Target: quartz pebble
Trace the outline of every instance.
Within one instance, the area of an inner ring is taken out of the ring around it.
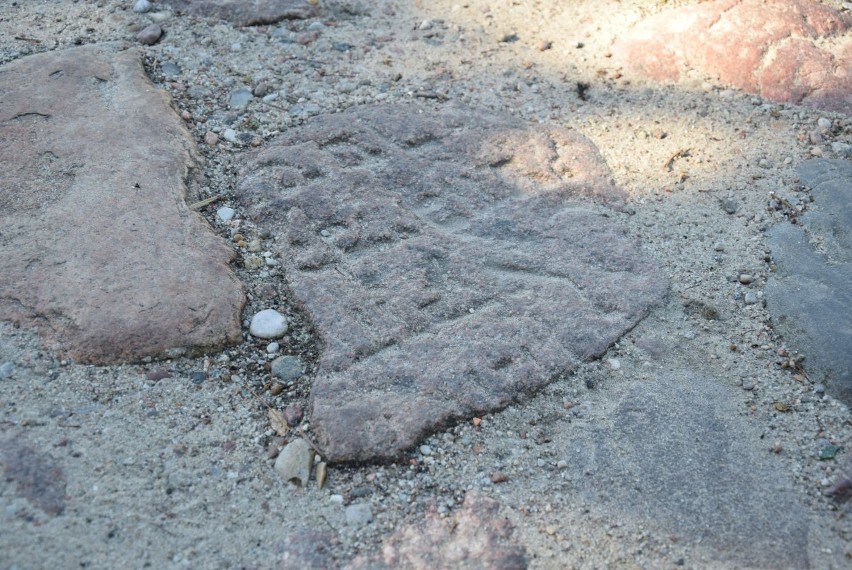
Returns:
[[[279,453],[274,466],[275,471],[288,482],[293,482],[304,487],[308,482],[313,464],[315,452],[304,439],[298,439],[291,442]]]
[[[227,141],[233,143],[238,143],[237,132],[233,129],[224,129],[223,138]]]
[[[272,354],[277,353],[280,349],[280,344],[277,342],[273,342],[269,344],[268,344],[266,348],[267,353]]]
[[[754,277],[752,275],[748,274],[740,274],[738,278],[740,283],[745,284],[750,284],[754,281]]]
[[[225,222],[229,221],[234,218],[235,213],[235,209],[228,207],[222,207],[217,210],[217,216],[220,220]]]
[[[134,4],[133,11],[137,13],[144,13],[149,12],[152,6],[150,0],[137,0]]]
[[[257,313],[252,317],[249,331],[252,336],[265,339],[273,339],[282,337],[287,332],[288,326],[286,318],[278,312],[272,309],[266,309]]]

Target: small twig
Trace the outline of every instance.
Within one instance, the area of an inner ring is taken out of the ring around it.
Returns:
[[[41,40],[36,39],[23,36],[15,36],[14,38],[15,40],[24,41],[35,43],[41,43]]]
[[[665,169],[670,172],[672,171],[674,162],[678,159],[688,157],[691,155],[691,148],[679,150],[670,157],[667,161],[664,166]]]
[[[190,210],[198,210],[222,198],[222,195],[216,195],[206,199],[196,202],[188,206]]]

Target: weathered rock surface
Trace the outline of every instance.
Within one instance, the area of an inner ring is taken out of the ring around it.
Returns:
[[[0,267],[0,318],[36,327],[54,347],[81,361],[97,363],[115,362],[162,354],[171,349],[200,349],[237,341],[240,337],[239,316],[243,301],[242,287],[227,267],[232,252],[184,202],[185,179],[197,165],[194,143],[162,92],[156,91],[145,76],[137,51],[114,52],[107,48],[86,47],[22,58],[0,69],[0,205]]]
[[[527,568],[526,551],[513,540],[514,529],[507,519],[500,516],[498,503],[492,499],[474,494],[468,494],[462,507],[454,517],[442,518],[434,514],[419,522],[402,528],[392,535],[384,545],[381,555],[372,558],[360,557],[347,566],[347,570],[391,568],[413,570],[429,570],[435,568],[477,569],[490,570],[518,570]]]
[[[33,505],[49,515],[55,516],[60,514],[65,510],[66,477],[59,463],[48,455],[34,450],[23,442],[17,440],[0,441],[0,467],[2,467],[4,480],[9,483],[14,484],[17,494],[25,498]]]
[[[613,55],[627,68],[656,80],[676,81],[691,70],[697,70],[728,86],[759,94],[771,100],[798,103],[830,110],[852,113],[852,36],[848,33],[852,23],[852,15],[840,13],[813,0],[715,0],[694,6],[668,10],[640,21],[628,35],[614,43]]]
[[[650,524],[672,535],[679,544],[705,547],[724,567],[773,568],[808,568],[808,517],[798,495],[759,432],[741,424],[741,402],[730,395],[738,389],[715,378],[687,370],[674,370],[635,385],[614,387],[623,392],[607,422],[576,431],[576,436],[563,452],[572,479],[593,503],[608,505],[618,519]]]
[[[166,3],[181,11],[199,16],[224,19],[242,26],[262,25],[275,23],[285,19],[301,19],[309,17],[315,13],[315,2],[313,5],[306,0],[162,0]]]
[[[590,203],[589,196],[619,206],[624,195],[612,184],[606,164],[590,141],[570,130],[539,125],[532,127],[505,115],[448,106],[436,112],[422,106],[366,106],[315,120],[305,127],[290,130],[276,142],[244,160],[238,185],[240,200],[257,223],[275,234],[293,292],[313,320],[325,345],[312,391],[313,425],[327,459],[340,462],[388,458],[415,444],[421,436],[445,422],[504,406],[520,395],[535,390],[583,360],[600,354],[666,293],[659,269],[645,259],[610,216],[613,211]]]
[[[800,181],[811,189],[812,203],[809,210],[798,218],[798,224],[782,223],[768,231],[768,241],[777,270],[768,281],[766,287],[767,307],[772,316],[775,327],[783,336],[789,349],[799,351],[806,356],[805,367],[814,382],[825,383],[830,394],[852,406],[852,284],[852,171],[852,160],[812,160],[804,163],[797,168]]]

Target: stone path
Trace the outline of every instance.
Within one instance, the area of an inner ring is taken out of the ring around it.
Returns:
[[[4,101],[0,117],[0,221],[3,227],[0,245],[0,317],[29,326],[37,326],[47,342],[58,350],[82,362],[111,363],[219,347],[239,340],[243,287],[226,266],[233,253],[185,203],[186,183],[198,166],[194,142],[162,92],[150,85],[136,50],[120,52],[108,47],[86,47],[22,58],[0,69],[0,97]]]
[[[772,100],[805,104],[819,108],[852,113],[852,37],[849,33],[852,17],[848,13],[842,14],[812,0],[713,0],[699,6],[668,10],[639,22],[632,31],[613,45],[613,54],[625,67],[656,80],[675,81],[694,70],[710,76],[721,84],[754,93]]]
[[[111,1],[64,7],[95,27],[149,47],[142,51],[111,43],[41,53],[0,51],[11,63],[0,68],[0,320],[0,339],[0,565],[155,566],[334,568],[718,567],[777,568],[840,567],[849,559],[849,500],[852,495],[848,410],[821,390],[852,403],[850,162],[809,160],[795,170],[810,192],[792,191],[767,214],[765,190],[792,186],[796,131],[819,151],[848,147],[851,122],[788,105],[752,105],[752,98],[666,88],[644,94],[612,62],[598,13],[636,19],[648,6],[635,2],[577,2],[580,25],[546,39],[521,17],[512,30],[494,22],[521,3],[440,3],[426,20],[404,3],[316,2],[304,0],[160,0],[141,14]],[[613,59],[658,81],[706,79],[778,100],[851,113],[849,16],[808,0],[717,0],[647,18],[613,46]],[[50,49],[46,37],[90,32],[51,4],[0,6],[0,25],[25,16],[33,32],[6,35],[34,50]],[[236,268],[251,287],[251,309],[280,309],[275,331],[251,335],[241,282],[231,273],[232,246],[256,263]],[[312,456],[331,462],[320,487],[309,458],[293,486],[272,468],[295,440]],[[214,205],[208,213],[229,246],[185,202],[203,184]],[[807,378],[777,366],[784,344],[805,353]],[[583,71],[541,64],[561,50],[574,62],[600,59]],[[645,168],[671,143],[660,167],[681,181],[671,186]],[[428,61],[426,73],[397,67],[408,51]],[[535,13],[537,19],[559,18],[567,4],[554,1]],[[549,108],[577,131],[550,123],[534,109]],[[507,51],[519,59],[492,60],[484,73],[472,62]],[[215,181],[201,181],[200,140]],[[761,129],[763,121],[793,137],[780,143]],[[596,141],[631,196],[620,189],[599,149],[580,130]],[[176,98],[149,83],[142,61]],[[135,34],[144,22],[158,32],[143,43]],[[747,157],[699,148],[718,142]],[[760,304],[763,278],[772,324]],[[491,100],[521,118],[488,109]]]
[[[440,425],[502,407],[572,369],[579,362],[602,354],[624,331],[632,327],[666,292],[658,271],[612,221],[613,212],[592,208],[585,196],[617,205],[623,200],[595,146],[575,132],[553,127],[530,128],[508,116],[445,106],[440,111],[405,105],[364,107],[321,118],[288,133],[244,162],[237,192],[257,224],[275,234],[293,292],[311,317],[325,346],[312,390],[312,422],[325,457],[334,462],[393,458]]]
[[[768,282],[766,290],[768,306],[777,327],[788,340],[790,347],[799,350],[806,358],[805,365],[816,383],[824,383],[834,396],[852,406],[852,285],[852,171],[852,162],[845,160],[815,160],[802,164],[797,170],[802,184],[812,189],[813,204],[805,214],[796,218],[797,223],[779,224],[770,231],[768,241],[778,270]]]

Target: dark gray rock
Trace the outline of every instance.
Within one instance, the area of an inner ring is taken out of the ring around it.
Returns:
[[[306,0],[160,0],[164,3],[184,12],[203,17],[208,17],[224,19],[242,26],[263,25],[275,23],[285,19],[301,19],[310,17],[316,13],[315,4],[313,5]]]
[[[65,508],[66,478],[60,464],[48,455],[35,450],[16,438],[16,440],[0,441],[0,464],[6,481],[14,483],[18,495],[27,499],[31,504],[52,516],[61,515]]]
[[[798,350],[806,356],[804,365],[813,382],[823,382],[832,395],[852,406],[852,284],[852,172],[852,160],[811,160],[800,165],[797,170],[801,183],[811,188],[812,203],[809,210],[798,218],[798,224],[782,223],[768,231],[768,241],[777,270],[768,281],[766,287],[767,305],[776,328],[784,337],[789,349]]]
[[[799,501],[798,493],[769,449],[771,443],[759,438],[759,433],[743,424],[740,408],[742,404],[735,389],[714,378],[686,370],[677,370],[631,386],[624,385],[613,388],[622,392],[610,419],[576,430],[564,453],[571,479],[590,502],[605,505],[617,519],[653,526],[675,537],[678,543],[690,548],[703,547],[724,567],[773,568],[808,568],[808,512]]]
[[[645,258],[612,218],[613,211],[592,202],[591,197],[618,207],[624,196],[611,182],[610,171],[592,143],[574,131],[542,125],[530,126],[502,114],[449,106],[437,111],[413,105],[363,107],[318,118],[304,127],[292,129],[268,147],[243,159],[237,192],[247,212],[259,226],[277,236],[279,252],[296,299],[306,310],[325,345],[312,391],[313,425],[325,456],[333,462],[392,458],[437,426],[480,412],[502,408],[520,395],[540,388],[556,376],[601,353],[664,296],[666,287],[660,271]]]
[[[0,267],[0,318],[38,328],[50,346],[84,362],[105,363],[211,348],[239,340],[243,288],[227,266],[234,253],[184,201],[191,172],[200,169],[193,139],[171,106],[167,95],[150,85],[137,50],[114,52],[110,47],[84,47],[21,58],[0,69],[0,214]]]

